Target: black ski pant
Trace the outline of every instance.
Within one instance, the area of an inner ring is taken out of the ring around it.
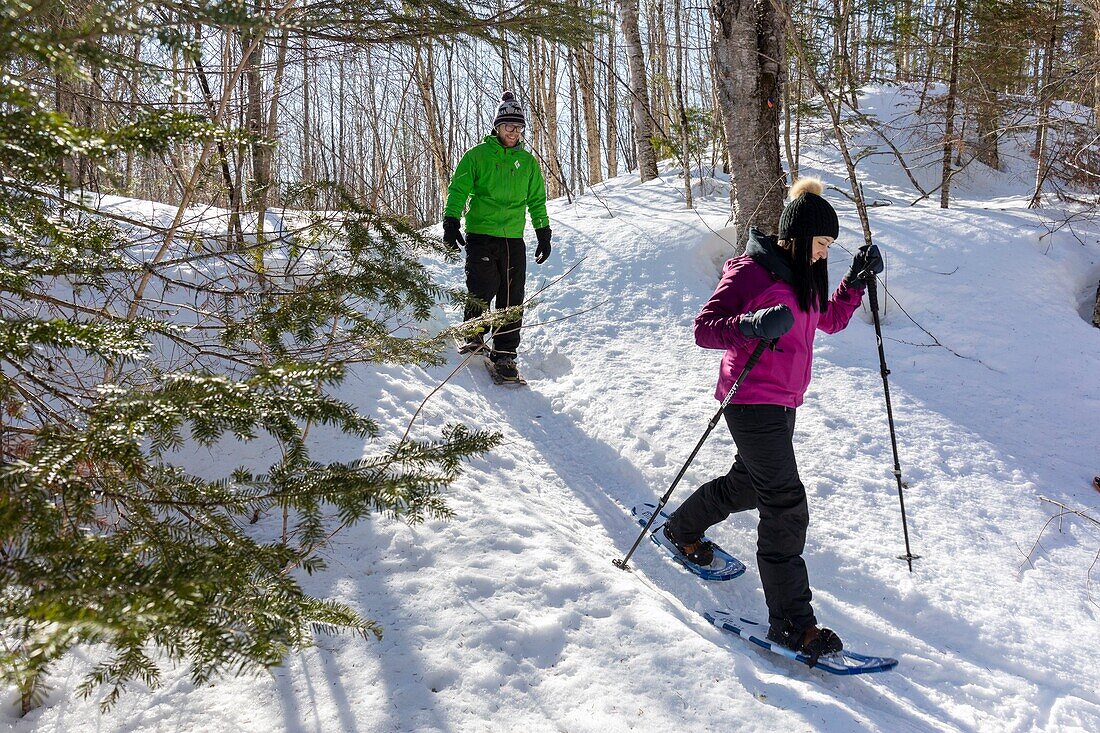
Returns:
[[[473,233],[466,233],[466,283],[469,294],[482,301],[501,309],[520,304],[524,301],[526,261],[526,244],[522,238],[505,238]],[[522,316],[496,327],[493,337],[493,357],[515,357],[519,346]],[[485,310],[472,303],[466,306],[464,320],[470,320],[481,316]]]
[[[806,567],[802,556],[809,519],[805,488],[798,475],[793,445],[795,409],[775,405],[734,405],[725,407],[724,416],[737,449],[734,463],[728,474],[702,485],[672,514],[670,530],[679,541],[694,542],[711,526],[726,519],[730,514],[757,508],[759,513],[757,562],[769,613],[770,624],[780,626],[789,619],[799,630],[816,625]]]

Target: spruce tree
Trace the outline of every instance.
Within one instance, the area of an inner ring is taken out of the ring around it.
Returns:
[[[431,363],[439,360],[441,336],[414,327],[453,294],[434,284],[419,259],[443,249],[403,223],[346,200],[339,211],[285,216],[282,229],[245,224],[250,236],[228,237],[225,221],[162,226],[109,212],[71,186],[75,159],[105,174],[115,155],[153,156],[246,139],[244,133],[191,114],[152,108],[107,131],[79,123],[38,94],[44,76],[83,82],[102,74],[125,74],[147,84],[165,84],[159,59],[201,54],[186,30],[200,24],[220,28],[268,21],[249,17],[240,3],[163,7],[103,1],[6,4],[0,15],[0,244],[0,677],[19,688],[25,713],[43,696],[51,665],[73,646],[94,643],[107,652],[80,688],[109,707],[132,680],[155,686],[163,659],[186,664],[196,684],[214,676],[276,665],[318,631],[348,630],[379,637],[383,629],[345,605],[304,593],[298,578],[323,566],[318,550],[337,530],[378,512],[411,522],[449,514],[441,492],[458,476],[464,459],[493,447],[498,436],[454,423],[427,437],[380,445],[376,422],[331,394],[349,363]],[[210,446],[224,438],[272,440],[279,448],[274,465],[243,467],[217,480],[202,478],[173,461],[176,449],[190,442]],[[326,463],[311,458],[306,433],[315,426],[370,441],[374,453],[368,458]],[[285,530],[264,533],[249,520],[274,507],[286,513]],[[122,53],[140,38],[141,57]]]

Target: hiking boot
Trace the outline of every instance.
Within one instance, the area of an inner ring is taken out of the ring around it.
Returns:
[[[714,546],[712,542],[701,539],[691,543],[683,543],[677,540],[669,528],[670,524],[666,523],[662,530],[666,539],[673,544],[677,551],[694,564],[704,567],[710,566],[714,556],[713,550]]]
[[[499,377],[506,380],[513,380],[518,379],[519,375],[517,366],[514,358],[510,357],[501,357],[493,361],[494,369]]]
[[[479,334],[469,337],[463,345],[459,347],[459,353],[464,354],[477,352],[481,350],[485,347],[483,336]]]
[[[767,635],[767,639],[794,651],[807,655],[810,659],[810,666],[814,665],[821,656],[832,654],[842,651],[843,645],[839,637],[830,629],[813,626],[803,629],[796,628],[788,619],[781,625],[772,625]]]

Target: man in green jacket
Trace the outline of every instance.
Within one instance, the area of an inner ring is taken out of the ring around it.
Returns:
[[[451,179],[443,218],[444,240],[453,248],[466,247],[466,283],[470,295],[486,303],[494,302],[497,310],[523,303],[526,268],[526,246],[523,236],[528,210],[538,243],[534,261],[541,265],[551,254],[551,231],[547,214],[545,183],[537,161],[524,147],[521,140],[525,125],[523,108],[510,91],[505,91],[493,122],[493,132],[463,155]],[[505,380],[518,380],[516,357],[520,339],[521,317],[496,328],[489,356],[498,375]],[[483,334],[476,334],[461,348],[463,353],[484,349]],[[465,321],[482,316],[483,309],[471,303],[465,310]],[[459,219],[466,213],[465,240],[460,230]]]

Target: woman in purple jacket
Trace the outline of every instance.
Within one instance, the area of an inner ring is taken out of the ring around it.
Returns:
[[[818,329],[832,334],[845,328],[862,298],[868,280],[884,269],[877,247],[865,244],[855,256],[850,270],[830,299],[827,266],[828,249],[840,232],[836,212],[821,195],[824,187],[819,180],[804,178],[795,183],[780,220],[778,238],[751,229],[745,255],[729,260],[716,290],[693,323],[697,345],[724,351],[715,397],[723,400],[760,339],[777,339],[773,349],[766,349],[723,413],[738,450],[730,472],[701,486],[675,511],[663,529],[668,538],[691,562],[709,566],[714,556],[711,544],[700,540],[707,529],[734,513],[756,508],[759,512],[757,561],[769,612],[769,639],[814,657],[842,650],[842,642],[832,630],[819,628],[810,602],[812,596],[802,555],[809,518],[805,488],[798,475],[792,439],[797,406],[801,405],[810,380],[814,336]]]

